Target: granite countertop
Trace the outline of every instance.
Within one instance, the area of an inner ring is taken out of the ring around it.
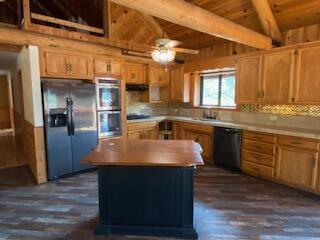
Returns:
[[[239,129],[255,131],[269,133],[285,135],[299,137],[318,139],[320,140],[320,131],[318,130],[298,128],[277,126],[258,124],[239,122],[232,122],[219,120],[199,119],[194,118],[190,117],[174,116],[155,116],[145,119],[131,120],[127,120],[127,123],[138,123],[152,121],[157,121],[168,120],[185,122],[221,127],[237,128]]]

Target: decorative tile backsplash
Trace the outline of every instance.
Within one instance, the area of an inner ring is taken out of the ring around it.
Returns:
[[[240,106],[240,110],[241,112],[256,113],[263,113],[278,114],[282,115],[301,116],[305,116],[320,117],[320,106],[318,105],[258,105],[244,104]]]

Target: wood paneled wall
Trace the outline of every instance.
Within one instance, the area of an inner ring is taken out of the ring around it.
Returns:
[[[198,55],[194,55],[186,54],[183,55],[185,62],[191,62],[204,59],[215,58],[230,56],[242,54],[257,51],[257,49],[240,44],[232,42],[226,43],[206,48],[201,49]],[[286,46],[294,44],[315,41],[320,40],[320,24],[311,25],[294,29],[289,30],[282,33],[282,46]]]
[[[46,168],[45,142],[44,139],[44,127],[35,127],[27,121],[25,121],[24,130],[24,141],[25,147],[24,145],[25,156],[26,162],[29,166],[38,183],[42,183],[47,181]]]
[[[18,150],[17,155],[17,159],[19,163],[26,163],[30,168],[34,176],[37,183],[42,183],[47,181],[46,160],[45,148],[44,131],[43,127],[36,127],[27,121],[18,113],[14,111],[16,142],[17,148]]]

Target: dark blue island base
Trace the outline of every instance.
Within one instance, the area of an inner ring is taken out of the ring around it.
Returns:
[[[95,230],[95,234],[100,234],[109,235],[113,234],[120,235],[145,235],[154,236],[173,237],[189,239],[197,239],[198,235],[193,226],[193,175],[195,167],[166,167],[134,166],[99,166],[98,170],[99,194],[99,224]]]

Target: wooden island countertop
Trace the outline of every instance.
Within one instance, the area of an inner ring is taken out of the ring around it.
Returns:
[[[109,165],[132,166],[148,166],[179,167],[177,166],[186,167],[197,165],[203,165],[204,163],[201,156],[202,148],[198,143],[190,140],[137,140],[115,139],[111,139],[109,140],[102,140],[98,146],[83,160],[83,162],[98,166]]]

